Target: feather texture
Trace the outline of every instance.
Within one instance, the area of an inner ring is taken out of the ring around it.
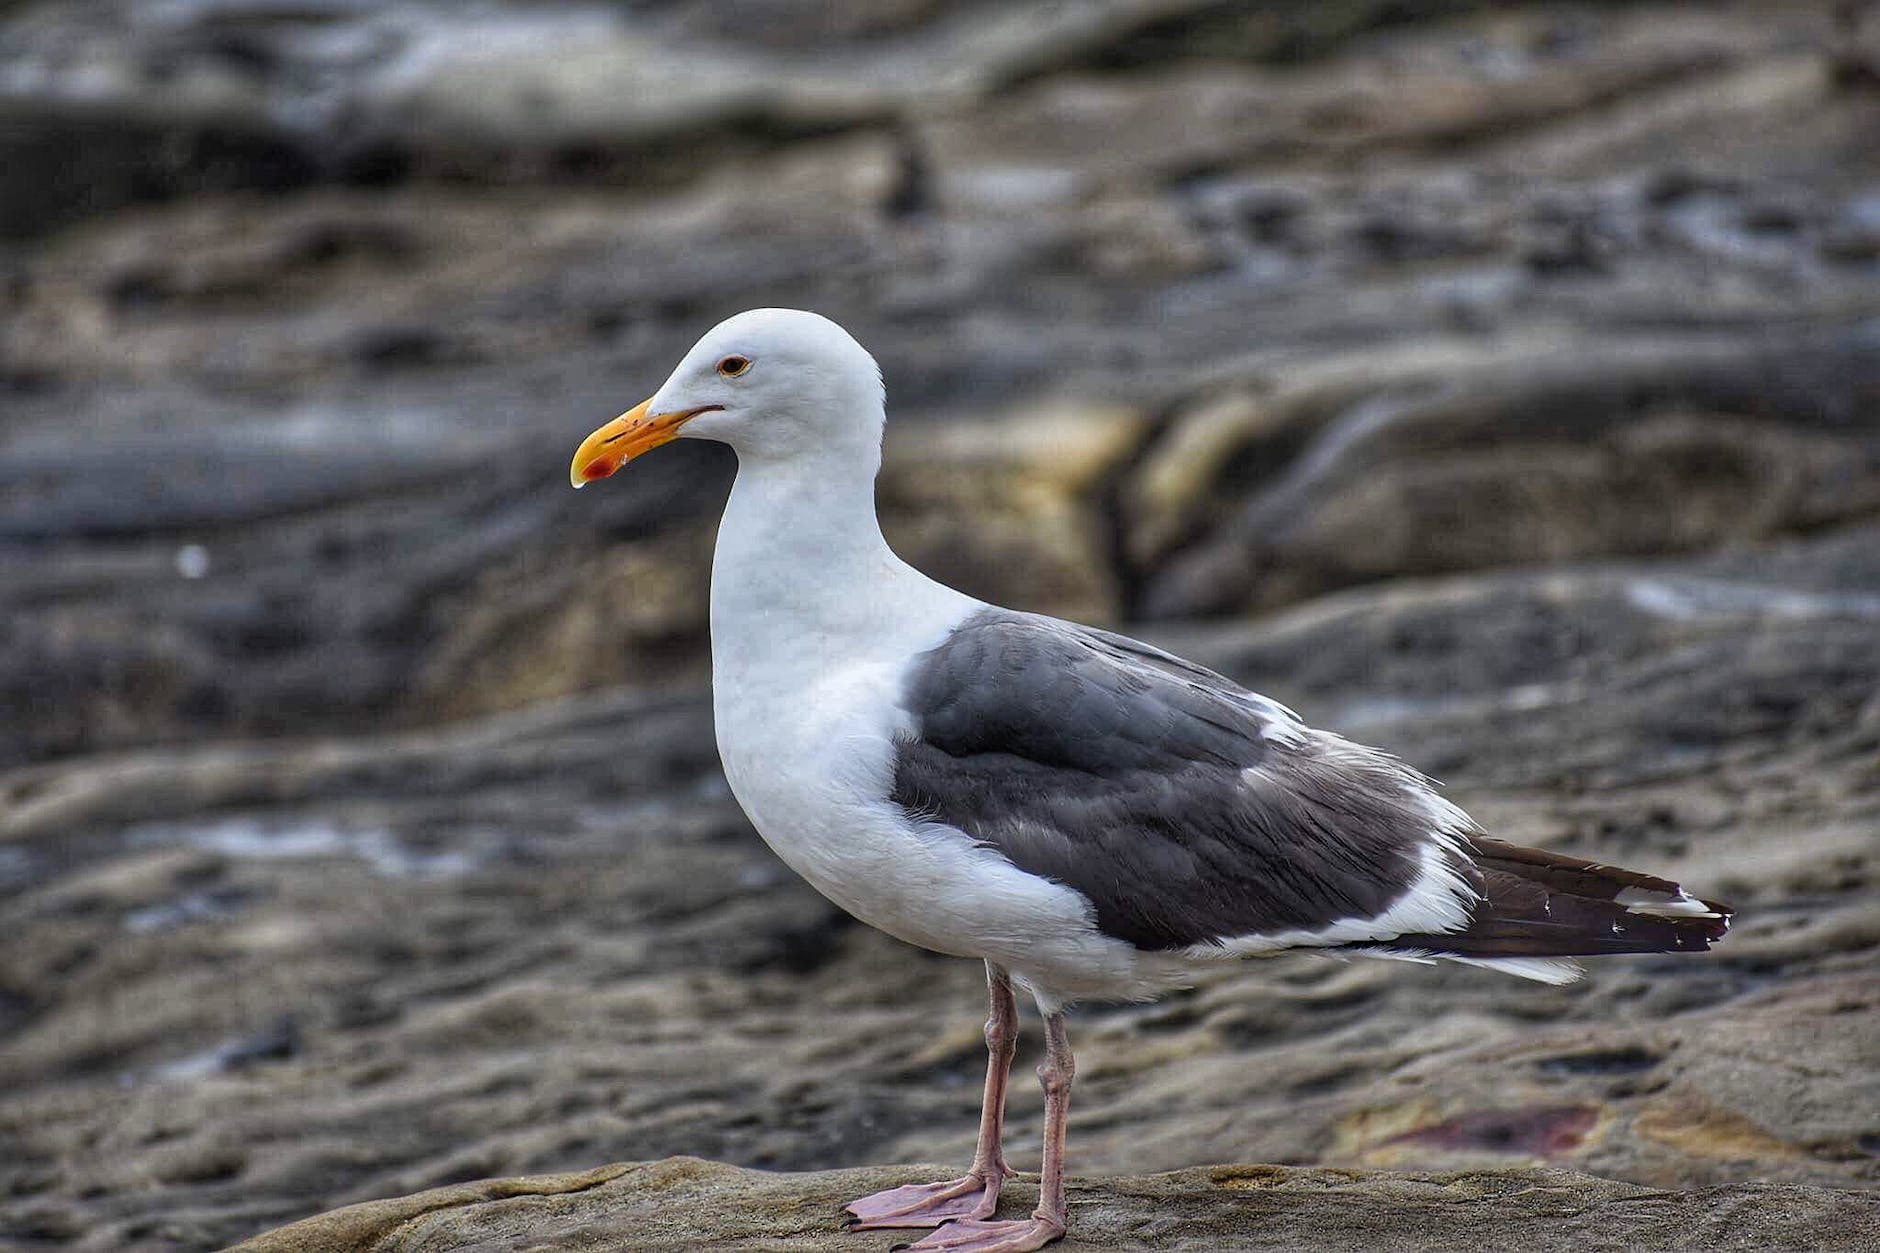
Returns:
[[[1098,930],[1145,951],[1183,951],[1195,959],[1311,947],[1413,959],[1448,958],[1558,983],[1575,976],[1572,956],[1704,950],[1728,929],[1728,907],[1699,900],[1665,879],[1490,839],[1424,777],[1388,755],[1307,727],[1290,710],[1201,667],[1131,639],[1044,617],[988,608],[973,613],[913,666],[901,701],[912,726],[896,743],[893,800],[911,817],[956,827],[1026,872],[1072,888],[1090,901]]]
[[[1070,886],[1091,901],[1099,931],[1147,951],[1183,950],[1209,946],[1250,953],[1304,943],[1333,944],[1390,934],[1361,924],[1389,916],[1415,926],[1462,925],[1475,892],[1458,841],[1471,824],[1417,773],[1387,755],[1305,727],[1291,711],[1219,675],[1140,643],[1039,616],[985,608],[915,663],[903,701],[913,727],[898,743],[893,798],[907,813],[959,828],[1032,874]]]

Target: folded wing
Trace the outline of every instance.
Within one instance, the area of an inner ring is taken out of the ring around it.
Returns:
[[[1386,754],[1307,727],[1291,711],[1213,672],[1136,641],[1049,618],[988,608],[970,618],[912,667],[902,696],[909,727],[897,744],[893,799],[912,816],[957,827],[1027,871],[1067,885],[1087,897],[1098,929],[1144,950],[1242,954],[1308,946],[1414,959],[1445,957],[1555,982],[1574,977],[1571,955],[1704,949],[1727,929],[1729,909],[1687,895],[1670,881],[1491,840],[1424,777]]]

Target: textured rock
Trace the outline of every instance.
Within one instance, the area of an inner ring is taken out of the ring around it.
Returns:
[[[1410,574],[1751,544],[1865,518],[1873,507],[1874,261],[1862,242],[1876,179],[1873,96],[1825,73],[1831,5],[1627,6],[1580,19],[1526,6],[1361,35],[1389,5],[1309,6],[1245,20],[1204,4],[1054,5],[1049,19],[887,4],[818,41],[815,20],[685,5],[649,12],[493,9],[461,22],[426,4],[281,14],[269,7],[172,5],[145,22],[106,3],[9,10],[10,136],[56,155],[74,147],[44,118],[136,115],[123,195],[83,161],[14,190],[78,188],[98,202],[228,186],[275,190],[95,216],[21,250],[0,293],[0,383],[10,390],[0,446],[0,699],[35,716],[0,721],[4,760],[217,735],[335,730],[470,714],[699,667],[698,538],[722,488],[723,459],[671,448],[606,493],[566,494],[561,460],[584,429],[642,397],[705,323],[748,304],[809,304],[839,315],[878,352],[893,387],[898,441],[1040,403],[1089,417],[1105,470],[1056,482],[1053,503],[992,514],[968,478],[988,463],[959,436],[931,440],[957,466],[890,500],[889,528],[972,590],[1107,620],[1274,607],[1329,589]],[[551,155],[587,110],[667,109],[668,138],[619,141],[684,178],[556,174],[552,158],[520,160],[497,191],[451,179],[333,174],[343,144],[390,117],[389,93],[427,104],[402,133],[437,157],[527,103],[496,82],[563,71],[587,84],[532,132]],[[861,108],[841,135],[755,121],[700,98],[616,92],[583,61],[700,44],[749,25],[736,56],[768,67],[748,90],[841,77],[894,101],[892,124]],[[319,157],[308,181],[145,133],[193,135],[200,119],[234,118]],[[1303,67],[1189,61],[1194,41],[1263,58],[1288,45],[1326,54]],[[644,578],[630,604],[593,576],[603,569]],[[1000,558],[968,565],[946,540],[968,535]]]
[[[892,122],[899,113],[969,100],[1009,82],[1097,55],[1144,23],[1208,7],[1197,0],[1085,0],[1024,8],[978,2],[952,14],[932,6],[847,6],[834,18],[821,6],[669,5],[648,12],[601,2],[462,6],[423,0],[369,7],[317,3],[286,12],[267,4],[175,5],[153,14],[134,0],[106,0],[81,6],[23,6],[0,64],[0,150],[22,179],[0,213],[0,235],[35,234],[79,215],[195,190],[282,190],[335,182],[377,184],[436,178],[501,183],[614,183],[641,187],[690,181],[706,168],[747,159],[807,137]]]
[[[442,1186],[685,1154],[789,1171],[967,1157],[981,1070],[979,973],[857,928],[785,872],[743,823],[718,774],[703,686],[704,554],[730,465],[721,450],[679,443],[579,497],[564,480],[573,442],[650,391],[705,324],[759,303],[823,308],[877,351],[892,391],[883,522],[907,555],[996,600],[1134,625],[1438,776],[1499,835],[1676,875],[1741,907],[1729,944],[1703,959],[1606,962],[1563,990],[1457,969],[1285,959],[1226,971],[1155,1006],[1080,1009],[1072,1156],[1082,1207],[1137,1204],[1142,1173],[1216,1162],[1284,1162],[1259,1221],[1298,1247],[1289,1214],[1366,1248],[1404,1246],[1426,1186],[1374,1171],[1576,1172],[1551,1221],[1638,1222],[1710,1205],[1710,1242],[1819,1248],[1855,1228],[1835,1190],[1876,1183],[1875,898],[1880,669],[1875,236],[1880,99],[1861,67],[1871,23],[1829,1],[1633,5],[1147,2],[565,5],[98,3],[0,6],[0,146],[8,169],[0,337],[0,1241],[87,1249],[216,1248],[313,1213]],[[694,82],[635,95],[627,69],[698,53]],[[1034,1165],[1040,1098],[1028,1081],[1013,1093],[1014,1157]],[[1167,1184],[1204,1217],[1221,1191],[1188,1174]]]
[[[1224,1166],[1071,1185],[1073,1237],[1054,1247],[1063,1249],[1148,1248],[1199,1252],[1225,1249],[1350,1250],[1377,1248],[1432,1250],[1569,1243],[1582,1248],[1647,1247],[1670,1250],[1774,1248],[1859,1249],[1880,1236],[1880,1202],[1870,1194],[1800,1186],[1744,1185],[1682,1191],[1652,1190],[1558,1170],[1393,1174],[1253,1166]],[[485,1248],[522,1240],[540,1249],[664,1249],[677,1248],[844,1250],[882,1247],[893,1233],[843,1233],[835,1215],[855,1195],[933,1177],[933,1171],[902,1167],[781,1175],[741,1170],[695,1159],[673,1158],[658,1162],[611,1166],[579,1174],[473,1183],[352,1207],[254,1238],[238,1247],[246,1253],[383,1253]],[[1021,1179],[1008,1190],[1008,1209],[1035,1204],[1035,1186]]]
[[[1137,498],[1145,612],[1167,617],[1284,604],[1333,588],[1396,574],[1563,562],[1598,556],[1701,550],[1865,518],[1880,507],[1880,333],[1860,333],[1746,349],[1734,339],[1651,344],[1518,342],[1486,348],[1454,343],[1409,347],[1382,359],[1314,362],[1293,379],[1280,372],[1261,394],[1232,394],[1183,416],[1143,465]],[[1169,538],[1198,533],[1206,538],[1172,556]],[[1269,476],[1248,486],[1248,470]]]
[[[717,774],[705,699],[696,689],[670,697],[612,693],[437,731],[133,753],[50,764],[6,777],[3,987],[9,1026],[0,1058],[0,1160],[8,1163],[7,1235],[58,1230],[83,1249],[159,1240],[214,1247],[312,1211],[472,1178],[586,1169],[595,1162],[680,1151],[793,1171],[872,1161],[963,1161],[971,1149],[982,1054],[980,972],[852,925],[778,865],[744,825]],[[1163,642],[1219,664],[1326,724],[1391,748],[1447,779],[1455,796],[1500,835],[1681,876],[1742,910],[1729,944],[1710,956],[1597,962],[1583,984],[1549,989],[1460,968],[1289,958],[1224,971],[1154,1006],[1081,1009],[1072,1164],[1083,1177],[1246,1159],[1352,1168],[1495,1169],[1538,1161],[1670,1190],[1765,1181],[1853,1188],[1875,1183],[1876,875],[1880,546],[1870,529],[1748,555],[1460,578],[1327,597],[1265,622],[1173,631]],[[1026,1082],[1013,1095],[1013,1154],[1035,1153],[1040,1097]]]
[[[1138,446],[1148,424],[1145,414],[1132,410],[1067,405],[1046,400],[1017,406],[1008,412],[912,425],[886,442],[879,498],[887,538],[904,557],[942,581],[974,584],[977,594],[999,603],[1042,603],[1090,621],[1111,617],[1120,599],[1104,505],[1108,486]]]
[[[1039,544],[989,532],[1005,572],[978,590],[1034,584],[1037,605],[1110,618],[1279,605],[1330,587],[1423,571],[1713,546],[1814,529],[1870,510],[1873,264],[1860,242],[1875,179],[1870,98],[1823,73],[1830,5],[1623,9],[1582,21],[1527,8],[1358,39],[1388,5],[1230,20],[1208,4],[1082,4],[1027,16],[886,4],[809,39],[829,19],[678,6],[662,13],[494,8],[462,21],[426,4],[281,14],[259,5],[173,6],[144,22],[103,4],[25,7],[9,19],[10,135],[55,154],[74,147],[43,117],[134,117],[139,160],[170,164],[121,194],[89,166],[15,183],[54,194],[68,182],[97,203],[191,187],[274,186],[273,197],[200,197],[59,232],[22,257],[5,293],[4,376],[16,390],[0,452],[9,636],[0,692],[48,707],[51,688],[88,693],[9,731],[8,757],[279,727],[282,707],[305,722],[467,713],[697,664],[697,585],[675,576],[694,547],[661,538],[711,508],[710,474],[670,453],[600,505],[561,499],[558,453],[590,421],[636,400],[705,321],[766,300],[826,307],[860,330],[886,363],[902,418],[1009,412],[1043,394],[1071,410],[1179,415],[1162,437],[1155,421],[1038,527]],[[388,136],[443,169],[454,144],[510,161],[512,131],[538,146],[498,194],[404,176],[288,195]],[[687,92],[621,92],[589,62],[703,47],[732,26],[749,72],[698,74]],[[568,559],[593,545],[597,511],[611,569],[648,570],[671,605],[608,606]],[[316,162],[305,177],[187,138],[232,118]],[[585,126],[628,160],[625,182],[554,170]],[[915,501],[907,537],[965,532],[984,495]],[[1310,68],[1191,63],[1192,47],[1325,51]],[[1190,418],[1234,396],[1267,410],[1249,429],[1199,437]],[[788,119],[789,102],[844,78],[849,121]],[[1629,520],[1666,492],[1692,502],[1662,535]],[[1326,448],[1386,411],[1405,438]],[[1418,391],[1436,378],[1480,396],[1469,415]],[[175,555],[193,544],[210,558],[199,582],[178,582]],[[650,166],[678,162],[684,184],[664,191]],[[114,449],[116,474],[94,475],[97,440]]]

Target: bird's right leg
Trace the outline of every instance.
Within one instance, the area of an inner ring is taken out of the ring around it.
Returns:
[[[932,1184],[901,1186],[858,1199],[846,1206],[851,1229],[926,1227],[961,1218],[989,1218],[995,1211],[1003,1181],[1013,1173],[1006,1164],[1001,1145],[1007,1083],[1017,1046],[1018,1026],[1016,1002],[1008,973],[988,961],[987,968],[990,1010],[985,1029],[988,1063],[977,1149],[971,1168],[963,1178]]]

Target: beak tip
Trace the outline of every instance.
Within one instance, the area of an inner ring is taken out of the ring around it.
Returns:
[[[593,481],[610,477],[626,463],[641,453],[673,438],[677,423],[662,415],[653,419],[648,418],[649,399],[591,433],[576,450],[570,466],[570,484],[578,489]],[[682,420],[691,414],[671,415]]]
[[[603,458],[588,462],[571,472],[570,480],[573,487],[578,490],[592,482],[609,477],[614,473],[618,466]]]

